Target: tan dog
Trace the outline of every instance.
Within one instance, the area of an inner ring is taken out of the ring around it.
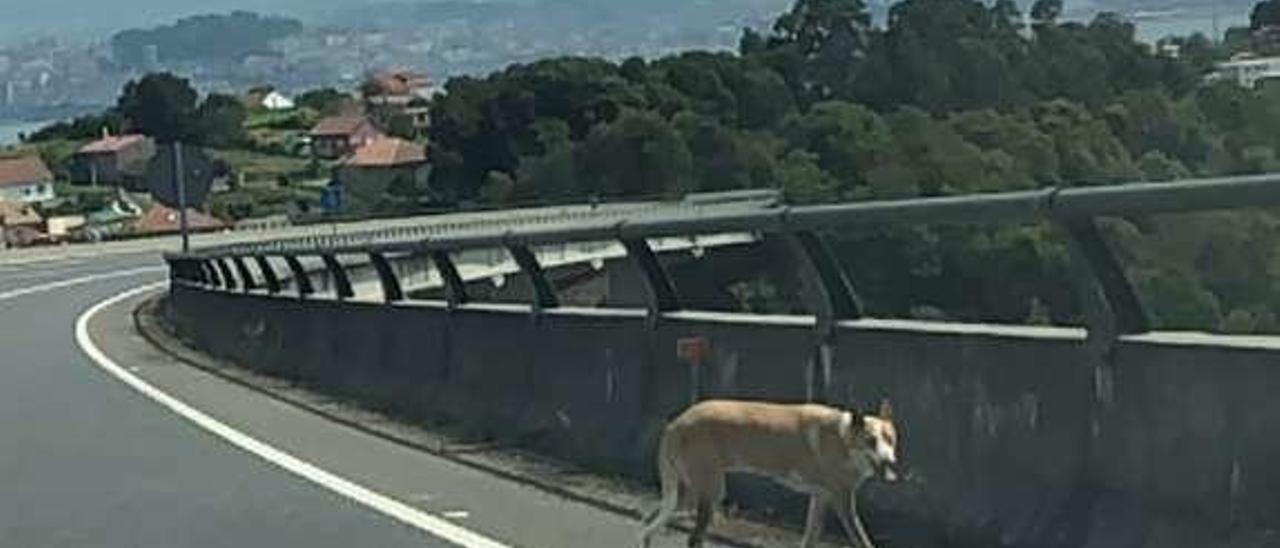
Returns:
[[[877,475],[888,481],[895,481],[897,434],[888,402],[883,402],[876,417],[814,404],[788,405],[740,401],[715,400],[697,403],[667,425],[659,445],[658,465],[663,499],[659,510],[648,520],[640,536],[639,546],[647,548],[653,535],[672,519],[683,502],[695,504],[695,526],[688,543],[689,548],[700,548],[714,512],[724,495],[724,475],[729,472],[742,472],[769,477],[796,491],[811,495],[806,525],[800,547],[809,548],[820,538],[828,507],[833,509],[851,541],[863,548],[874,548],[857,514],[856,492],[865,481]]]

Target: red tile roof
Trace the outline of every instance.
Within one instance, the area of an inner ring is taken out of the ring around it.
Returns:
[[[373,80],[380,89],[381,93],[385,95],[408,95],[418,90],[428,88],[432,83],[427,76],[410,71],[394,71],[373,76]]]
[[[53,176],[40,158],[35,156],[26,156],[17,158],[5,159],[0,159],[0,187],[9,186],[25,185],[35,183],[52,182]]]
[[[336,116],[322,119],[309,133],[313,136],[348,136],[353,134],[360,130],[362,126],[370,124],[368,120],[362,117],[354,116]]]
[[[180,231],[179,217],[177,210],[162,205],[156,204],[149,209],[139,218],[132,225],[134,231],[141,233],[168,233]],[[226,226],[224,222],[216,218],[193,209],[187,209],[189,229],[195,231],[219,229]]]
[[[342,164],[347,166],[366,167],[386,167],[424,163],[427,159],[424,146],[412,142],[390,137],[383,137],[372,141],[357,149],[354,153],[343,160]]]
[[[135,135],[108,136],[85,145],[79,149],[78,153],[83,154],[112,153],[118,152],[128,147],[145,142],[146,136],[133,134]]]

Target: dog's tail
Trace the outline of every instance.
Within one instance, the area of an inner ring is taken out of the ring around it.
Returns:
[[[648,548],[652,536],[672,519],[679,508],[682,497],[681,493],[684,489],[677,466],[675,449],[668,431],[664,433],[659,443],[657,461],[662,498],[660,506],[646,517],[644,527],[640,535],[638,545],[642,548]]]

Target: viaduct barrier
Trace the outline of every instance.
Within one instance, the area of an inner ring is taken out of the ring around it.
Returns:
[[[817,206],[687,211],[633,218],[587,219],[562,224],[340,243],[281,242],[214,248],[167,256],[172,275],[169,309],[176,331],[204,350],[270,374],[290,378],[403,415],[464,423],[491,437],[510,439],[602,471],[649,480],[656,437],[666,420],[696,399],[722,396],[869,406],[883,397],[893,401],[911,482],[869,488],[869,525],[886,546],[1043,546],[1086,547],[1277,546],[1280,532],[1280,338],[1153,332],[1139,300],[1099,232],[1097,218],[1280,204],[1280,176],[1250,177]],[[1046,221],[1056,224],[1071,244],[1086,325],[1078,328],[979,325],[866,318],[857,294],[817,231],[853,226]],[[751,234],[759,244],[740,242],[795,270],[814,315],[770,316],[690,310],[668,268],[676,256],[703,255],[714,270],[718,252],[692,245],[664,252],[653,249],[661,239]],[[539,250],[548,245],[603,241],[623,246],[627,256],[601,258],[601,269],[642,286],[641,306],[566,307]],[[483,249],[504,249],[522,276],[527,303],[478,302],[453,257]],[[392,261],[430,261],[440,298],[408,299]],[[340,255],[366,256],[382,290],[379,299],[354,299]],[[317,257],[336,287],[331,295],[318,295],[298,257]],[[775,501],[778,493],[749,482],[735,494],[754,505]],[[289,273],[275,275],[268,258],[289,264]]]

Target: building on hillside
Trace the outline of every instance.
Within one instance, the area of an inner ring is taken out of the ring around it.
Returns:
[[[295,100],[277,91],[272,91],[265,96],[260,103],[262,107],[272,111],[285,110],[293,110],[296,106]]]
[[[1215,70],[1206,77],[1210,81],[1229,81],[1246,88],[1255,88],[1265,81],[1280,77],[1280,57],[1260,57],[1256,58],[1237,58],[1218,64]]]
[[[145,176],[147,165],[156,152],[155,142],[150,138],[142,135],[133,134],[117,136],[107,135],[80,148],[73,157],[71,173],[74,182],[86,183],[94,185],[103,184],[138,188]]]
[[[151,235],[176,233],[180,231],[180,221],[178,211],[160,204],[154,204],[129,225],[129,233],[143,235]],[[227,227],[226,223],[217,218],[194,209],[187,209],[188,227],[191,232],[206,232],[220,230]]]
[[[423,135],[430,127],[430,108],[432,98],[442,90],[426,76],[418,73],[403,70],[376,74],[367,79],[361,87],[361,93],[364,99],[366,111],[375,122],[385,130],[390,130],[396,123],[396,117],[403,117],[409,121],[415,135]]]
[[[44,239],[44,219],[31,203],[16,201],[0,200],[0,248],[29,246]]]
[[[311,148],[313,156],[326,159],[339,159],[351,154],[364,145],[382,136],[381,132],[366,118],[359,116],[336,116],[322,119],[310,132]]]
[[[49,201],[56,197],[53,187],[54,177],[41,159],[36,156],[24,156],[15,158],[0,159],[0,201],[10,201],[28,203],[35,203]]]
[[[358,211],[365,210],[372,207],[398,185],[408,188],[421,188],[426,186],[429,170],[425,146],[396,138],[385,137],[370,142],[342,160],[335,170],[334,182],[341,190],[345,202],[344,209]]]
[[[281,92],[270,87],[252,88],[245,96],[243,101],[246,106],[251,109],[262,109],[274,111],[287,110],[295,109],[296,105],[294,100]]]
[[[92,241],[104,240],[127,231],[135,220],[141,217],[143,211],[138,205],[122,197],[112,201],[102,209],[91,212],[85,216],[85,225],[77,231],[83,238]]]

